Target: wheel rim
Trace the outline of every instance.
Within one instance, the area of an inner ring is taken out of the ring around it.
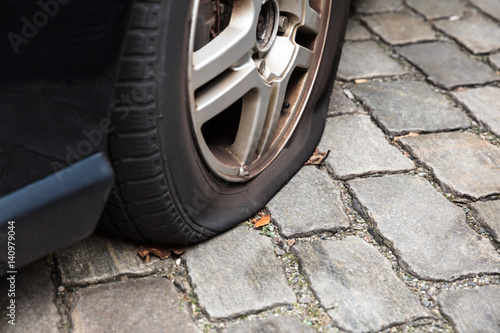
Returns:
[[[229,182],[242,182],[251,179],[266,169],[287,143],[303,113],[320,63],[330,16],[331,0],[235,0],[232,5],[229,24],[214,38],[195,47],[200,1],[195,0],[189,48],[188,85],[191,118],[194,138],[205,164],[215,175]],[[218,15],[215,25],[221,24]]]

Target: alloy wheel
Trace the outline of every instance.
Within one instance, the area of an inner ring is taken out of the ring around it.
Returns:
[[[266,169],[284,147],[291,136],[302,114],[307,111],[305,106],[314,82],[321,59],[330,14],[331,0],[209,0],[196,0],[194,4],[189,50],[188,87],[193,134],[204,162],[214,175],[228,182],[244,182],[256,176]],[[207,7],[214,15],[207,15]]]

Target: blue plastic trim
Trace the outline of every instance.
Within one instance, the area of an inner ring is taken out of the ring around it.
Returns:
[[[106,156],[102,153],[97,153],[55,173],[5,196],[0,199],[0,275],[7,271],[7,229],[9,221],[14,221],[15,230],[15,265],[16,269],[80,240],[91,234],[95,228],[105,204],[114,179],[114,172]]]

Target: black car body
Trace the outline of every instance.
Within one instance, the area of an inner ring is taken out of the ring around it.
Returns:
[[[27,1],[5,0],[0,2],[0,191],[1,254],[7,250],[7,229],[9,221],[15,221],[15,262],[17,267],[85,237],[94,230],[113,180],[113,171],[105,155],[106,135],[110,131],[109,116],[112,95],[108,92],[113,89],[116,75],[116,60],[121,44],[128,2],[119,0],[53,0]],[[2,267],[6,265],[6,255],[0,258]]]

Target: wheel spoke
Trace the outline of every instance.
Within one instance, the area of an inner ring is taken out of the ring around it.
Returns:
[[[319,32],[319,29],[321,20],[319,14],[315,10],[310,7],[308,0],[301,0],[297,1],[280,1],[280,11],[289,13],[299,18],[300,21],[299,26],[303,26],[314,32]]]
[[[280,114],[281,114],[287,88],[291,75],[296,67],[306,68],[309,66],[313,56],[313,52],[301,46],[295,46],[295,53],[290,66],[286,74],[281,81],[273,83],[273,94],[270,102],[270,106],[266,121],[257,150],[258,154],[260,154],[268,148],[274,135]]]
[[[193,53],[193,62],[192,83],[194,88],[196,89],[213,79],[230,67],[238,62],[241,58],[250,53],[256,42],[256,36],[255,31],[260,8],[261,0],[248,0],[244,1],[235,2],[230,24],[213,40],[199,50]]]
[[[293,61],[292,70],[296,68],[297,67],[308,68],[313,58],[313,52],[308,49],[300,45],[296,47],[296,50]]]
[[[321,20],[320,16],[319,15],[315,10],[311,8],[308,1],[306,0],[305,3],[302,19],[302,25],[312,31],[316,33],[318,33],[320,28]]]
[[[256,152],[259,143],[266,119],[266,116],[270,107],[271,86],[266,86],[268,87],[252,90],[243,99],[242,113],[240,123],[235,141],[229,149],[233,155],[237,158],[242,165],[248,165],[252,160]]]
[[[287,76],[283,81],[274,83],[273,86],[272,95],[266,120],[257,149],[257,154],[261,155],[269,146],[272,142],[271,141],[276,131],[276,127],[282,110],[287,87],[290,76]]]
[[[199,94],[196,98],[196,123],[200,128],[204,123],[213,118],[244,96],[248,92],[252,89],[265,89],[266,85],[258,72],[252,59],[248,59],[245,63],[237,67],[232,68],[228,73],[217,80]]]

